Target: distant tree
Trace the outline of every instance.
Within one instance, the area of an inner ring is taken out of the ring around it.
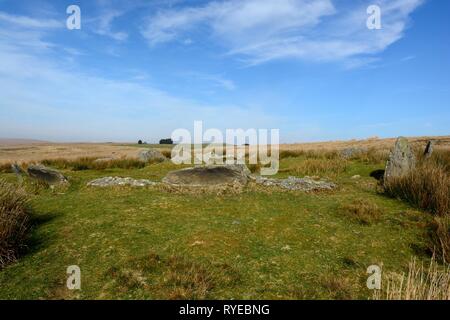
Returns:
[[[173,140],[169,138],[167,139],[161,139],[159,143],[162,144],[173,144]]]
[[[142,140],[139,140],[138,143],[139,145],[143,144]]]

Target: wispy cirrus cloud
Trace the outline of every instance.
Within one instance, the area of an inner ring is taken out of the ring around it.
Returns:
[[[109,10],[103,12],[99,15],[97,19],[95,19],[96,23],[95,27],[91,30],[100,35],[107,36],[115,40],[120,41],[125,41],[128,37],[128,33],[123,31],[113,31],[112,25],[114,20],[124,15],[127,11]]]
[[[207,124],[215,127],[230,126],[240,120],[243,127],[250,119],[253,125],[267,127],[269,122],[274,121],[274,117],[255,107],[227,104],[213,105],[178,96],[162,89],[144,82],[149,76],[141,70],[131,70],[128,78],[114,79],[100,73],[87,72],[67,64],[64,55],[60,56],[53,53],[66,48],[60,45],[45,42],[51,32],[47,30],[31,31],[21,23],[21,28],[5,23],[0,30],[0,108],[0,136],[31,137],[56,140],[80,140],[91,141],[99,140],[132,141],[139,137],[163,137],[169,135],[172,130],[181,126],[189,127],[200,113]],[[234,88],[234,82],[217,76],[210,76],[210,80],[230,89]],[[84,55],[81,51],[69,51],[74,55]],[[19,21],[29,21],[25,15]]]
[[[6,23],[12,26],[26,28],[40,29],[59,28],[64,28],[64,21],[57,20],[53,19],[40,19],[32,18],[27,16],[23,16],[10,14],[4,12],[0,12],[0,23]]]
[[[381,52],[403,37],[411,14],[424,0],[386,0],[353,2],[343,7],[342,2],[327,0],[269,0],[265,1],[249,0],[213,1],[203,6],[184,7],[162,11],[148,18],[141,32],[151,46],[176,41],[181,41],[188,35],[191,39],[197,33],[207,29],[209,39],[216,42],[225,49],[226,54],[234,56],[239,55],[252,65],[283,58],[295,58],[312,61],[341,61],[357,59],[349,64],[357,65],[364,61],[375,61],[371,58],[365,60],[363,56],[374,55]],[[383,26],[382,30],[369,30],[366,26],[367,15],[366,8],[373,3],[381,6]]]

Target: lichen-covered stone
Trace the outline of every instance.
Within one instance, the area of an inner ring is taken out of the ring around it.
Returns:
[[[42,165],[30,165],[27,169],[28,175],[32,178],[40,181],[45,182],[51,185],[58,184],[66,183],[68,182],[66,178],[58,171],[54,169],[46,167]]]
[[[123,186],[141,187],[150,186],[158,184],[157,182],[152,181],[144,179],[135,179],[127,177],[126,178],[118,177],[105,177],[97,179],[96,179],[88,183],[88,186],[100,187]]]
[[[285,189],[292,190],[298,190],[307,192],[312,191],[327,190],[331,190],[336,189],[337,185],[333,183],[325,181],[318,181],[308,177],[301,178],[290,176],[286,179],[275,179],[258,176],[254,179],[256,183],[266,186],[277,186]]]
[[[249,169],[244,165],[235,164],[233,165],[215,165],[201,166],[174,171],[170,172],[164,177],[163,182],[171,185],[182,186],[200,187],[203,186],[214,186],[231,184],[235,184],[237,183],[243,185],[247,184],[250,173]]]
[[[142,161],[147,162],[151,161],[160,162],[167,160],[167,159],[159,150],[153,149],[149,149],[145,150],[142,150],[139,154],[139,159]]]
[[[385,183],[389,178],[400,177],[406,175],[410,170],[414,169],[416,161],[414,153],[409,144],[407,139],[403,137],[399,137],[396,142],[394,148],[391,152],[388,160],[386,166],[384,177]]]

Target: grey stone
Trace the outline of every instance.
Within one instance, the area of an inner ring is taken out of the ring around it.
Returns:
[[[94,163],[98,163],[112,161],[117,159],[113,157],[105,157],[103,158],[99,158],[94,161]]]
[[[309,177],[300,178],[296,177],[290,176],[286,179],[276,179],[257,176],[255,180],[256,183],[266,186],[278,186],[285,189],[292,190],[297,190],[309,192],[310,191],[328,190],[332,190],[336,188],[336,184],[330,182],[324,181],[317,181]]]
[[[170,172],[163,178],[163,182],[171,185],[182,186],[214,186],[232,184],[237,183],[243,185],[247,184],[250,174],[250,170],[245,165],[236,164],[232,165],[211,165],[194,167]]]
[[[145,150],[142,150],[139,154],[139,159],[142,161],[147,162],[152,161],[161,162],[167,160],[167,159],[159,150],[153,149],[149,149]]]
[[[407,139],[403,137],[399,137],[396,142],[394,148],[391,152],[388,160],[386,166],[384,177],[385,183],[389,178],[400,177],[406,175],[411,170],[415,168],[416,159],[414,153],[409,144]]]
[[[105,177],[101,178],[88,182],[88,186],[100,187],[123,186],[143,187],[148,186],[157,185],[158,183],[156,182],[144,179],[135,179],[127,177],[126,178],[118,177]]]
[[[40,181],[45,182],[51,185],[57,184],[66,183],[68,182],[66,178],[58,171],[54,169],[46,167],[42,165],[30,165],[27,170],[28,174],[30,177]]]
[[[350,148],[346,148],[340,151],[340,154],[343,158],[348,159],[361,154],[365,152],[369,149],[365,148],[353,147],[348,147]]]
[[[427,144],[424,152],[424,155],[426,159],[430,158],[433,152],[433,149],[434,143],[431,139]]]

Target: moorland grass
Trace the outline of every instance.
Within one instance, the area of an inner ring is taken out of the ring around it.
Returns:
[[[158,187],[136,188],[127,187],[99,188],[86,187],[88,181],[103,176],[126,176],[159,181],[168,171],[180,168],[170,162],[148,165],[142,168],[71,171],[70,167],[61,171],[70,178],[71,186],[61,193],[42,188],[31,200],[34,215],[44,221],[33,230],[32,238],[38,240],[20,260],[0,272],[0,298],[55,299],[170,299],[184,298],[205,299],[368,299],[373,294],[366,287],[366,270],[369,265],[383,263],[385,269],[395,272],[403,271],[413,254],[422,259],[428,259],[416,248],[426,248],[427,244],[424,227],[432,218],[402,202],[377,193],[376,182],[368,173],[382,167],[349,159],[346,170],[331,179],[341,187],[333,192],[307,194],[302,192],[248,187],[237,193],[176,193]],[[376,223],[365,225],[342,214],[342,206],[362,198],[377,205],[383,213]],[[66,289],[66,270],[69,265],[79,265],[82,273],[82,291],[70,291]],[[290,157],[281,160],[281,171],[301,164],[303,157]],[[8,181],[15,181],[14,174],[1,174]],[[349,179],[354,174],[362,175],[360,180]],[[322,176],[333,176],[332,172],[324,171]],[[289,172],[280,172],[277,177],[284,177]]]
[[[1,269],[8,264],[15,261],[23,250],[26,244],[26,241],[29,235],[30,221],[28,203],[28,197],[24,189],[4,181],[0,179],[0,269]]]

